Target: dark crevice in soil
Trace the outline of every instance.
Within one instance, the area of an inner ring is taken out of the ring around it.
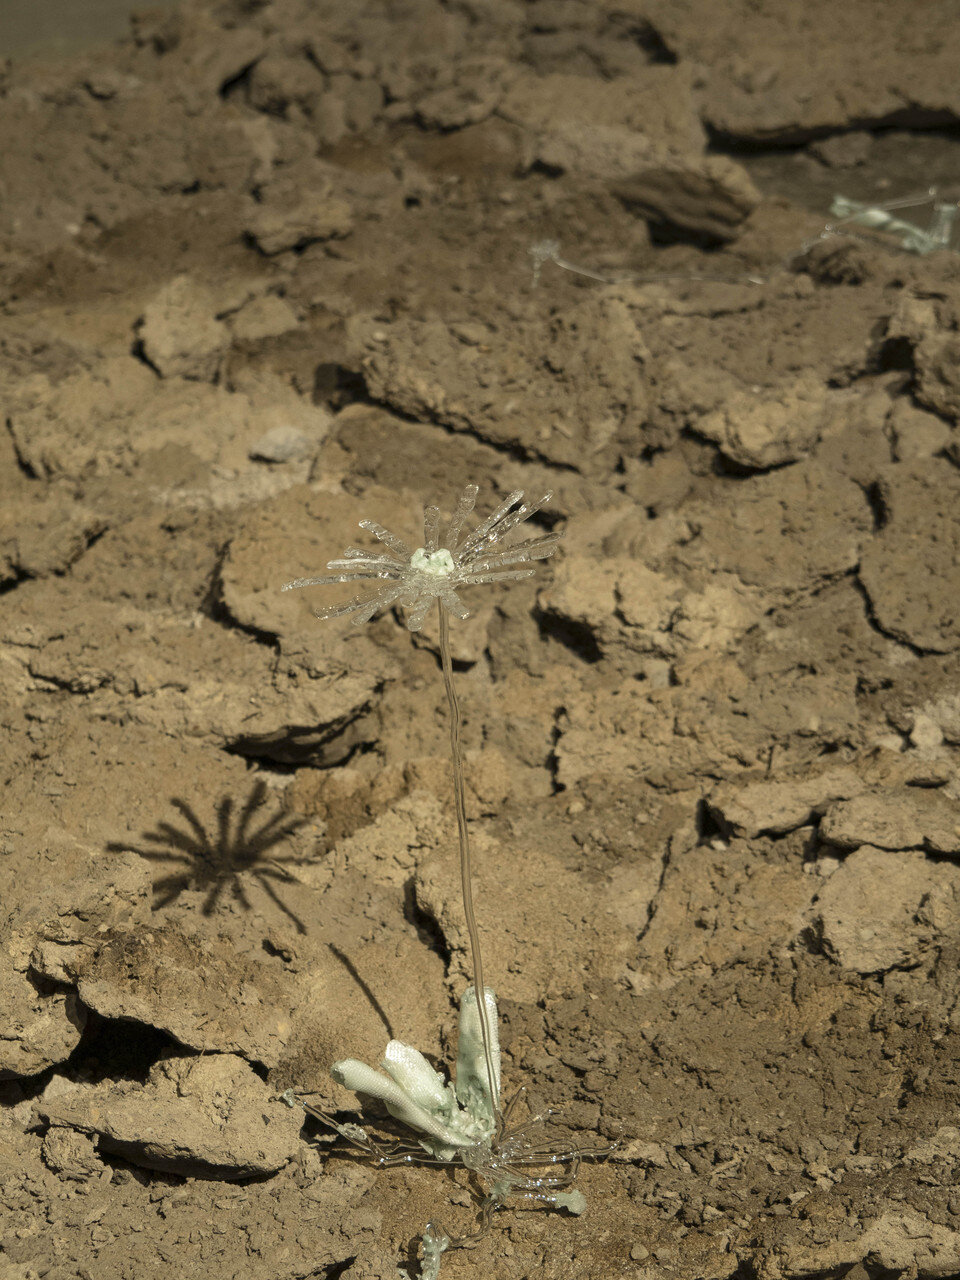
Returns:
[[[320,362],[315,366],[313,378],[312,403],[316,405],[323,405],[336,413],[348,405],[373,403],[367,393],[366,384],[361,372],[337,362]]]
[[[712,465],[713,474],[723,479],[741,480],[774,474],[779,471],[784,471],[796,464],[796,458],[790,458],[780,462],[762,466],[750,466],[736,462],[722,451],[715,442],[697,432],[695,427],[686,426],[681,429],[681,437],[713,450],[714,454]]]
[[[229,542],[220,547],[206,590],[199,604],[199,612],[210,620],[227,629],[239,631],[249,636],[275,653],[279,653],[279,642],[275,634],[237,620],[229,610],[223,598],[222,589],[222,570],[229,548]]]
[[[671,850],[669,840],[664,842],[661,854],[661,867],[657,886],[647,905],[647,917],[637,934],[636,940],[638,944],[643,941],[656,915],[663,890],[668,869],[671,863]]]
[[[723,820],[719,812],[712,808],[704,798],[697,803],[695,814],[695,824],[699,844],[707,844],[716,838],[729,839],[732,831]]]
[[[397,419],[417,425],[428,424],[442,431],[449,436],[466,438],[518,463],[534,462],[554,472],[580,474],[579,468],[573,464],[560,462],[529,447],[514,443],[492,441],[473,427],[457,429],[433,417],[420,419],[399,409],[388,400],[378,400],[367,392],[364,397],[355,401],[386,410]]]
[[[437,920],[421,906],[417,899],[415,882],[412,876],[404,885],[404,916],[416,929],[419,940],[442,959],[446,968],[451,964],[452,952]]]
[[[865,619],[871,628],[886,639],[892,640],[902,645],[917,657],[924,657],[928,652],[902,636],[893,633],[884,628],[876,615],[868,592],[858,572],[854,572],[851,576],[853,583],[863,599],[864,605]]]
[[[639,47],[647,54],[651,64],[658,65],[676,65],[679,60],[677,53],[671,48],[662,34],[650,20],[645,20],[629,32]]]
[[[278,778],[292,778],[302,766],[296,763],[284,762],[269,758],[250,762],[250,773],[262,773],[272,775]]]
[[[232,1171],[221,1171],[212,1167],[208,1172],[192,1173],[191,1177],[200,1177],[206,1180],[226,1182],[231,1186],[244,1187],[249,1187],[268,1184],[276,1178],[276,1173],[270,1172],[257,1173],[244,1176],[234,1176]]]
[[[116,1186],[136,1181],[140,1186],[153,1188],[166,1186],[172,1189],[184,1186],[194,1175],[179,1174],[172,1171],[147,1168],[132,1161],[117,1151],[111,1150],[103,1146],[98,1146],[97,1154],[104,1166],[112,1171],[111,1185]]]
[[[147,1024],[102,1017],[91,1009],[81,1040],[67,1061],[67,1074],[75,1074],[87,1084],[125,1080],[145,1084],[152,1067],[170,1050],[182,1052],[182,1047],[172,1036]]]
[[[883,529],[888,522],[889,512],[881,491],[880,485],[876,482],[862,486],[864,495],[873,515],[875,533]]]
[[[557,754],[557,747],[562,737],[562,730],[560,724],[560,719],[566,712],[566,707],[561,705],[555,709],[554,720],[551,732],[551,748],[545,760],[545,765],[549,775],[551,784],[551,794],[556,795],[567,790],[566,785],[558,781],[559,766],[559,758]]]
[[[354,712],[319,727],[315,724],[295,726],[291,725],[268,735],[237,736],[227,741],[223,748],[227,753],[267,764],[271,762],[297,767],[305,765],[337,765],[349,759],[350,749],[337,747],[338,742],[356,722],[364,718],[364,711]]]
[[[261,59],[255,58],[231,76],[227,77],[221,84],[217,91],[220,99],[227,99],[234,90],[246,90],[249,85],[251,72]]]
[[[108,525],[100,529],[91,532],[85,536],[83,548],[75,557],[70,564],[61,570],[55,570],[52,576],[56,578],[61,578],[70,574],[75,564],[111,530]]]
[[[953,141],[960,135],[960,123],[952,111],[908,107],[876,117],[850,118],[842,128],[828,126],[790,129],[762,138],[733,134],[704,121],[711,152],[737,158],[802,150],[810,143],[850,133],[868,132],[876,134],[898,131],[936,134]]]
[[[17,570],[12,578],[0,583],[0,597],[1,597],[15,590],[23,582],[30,580],[30,576],[19,570]]]
[[[18,468],[24,477],[31,480],[37,480],[42,479],[18,448],[12,422],[9,418],[4,418],[4,424],[10,438],[12,449]]]
[[[58,674],[46,674],[35,677],[38,687],[48,692],[59,690],[75,695],[88,695],[109,685],[110,681],[109,677],[105,676],[94,685],[89,685],[84,681],[68,676],[62,676]]]
[[[142,364],[153,372],[158,378],[162,377],[161,371],[157,367],[147,356],[143,341],[139,337],[131,344],[130,351],[131,355]]]
[[[635,213],[646,221],[652,249],[667,248],[673,245],[687,245],[698,249],[704,253],[718,252],[726,248],[726,242],[723,238],[681,227],[676,224],[659,220],[644,212],[645,206],[626,195],[617,194],[622,204],[628,212]]]
[[[541,637],[553,639],[561,644],[584,662],[593,665],[601,661],[603,657],[602,651],[593,633],[586,624],[580,624],[551,613],[535,611],[535,617]]]
[[[914,344],[911,338],[903,337],[890,338],[881,337],[875,352],[871,353],[873,366],[876,372],[881,373],[899,371],[915,374]]]

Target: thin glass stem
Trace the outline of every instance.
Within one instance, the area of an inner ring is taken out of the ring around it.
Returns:
[[[464,912],[470,944],[473,977],[490,1094],[494,1113],[499,1128],[500,1118],[499,1098],[492,1056],[492,1040],[485,997],[485,990],[480,942],[473,902],[471,859],[466,814],[461,732],[462,718],[453,680],[449,641],[449,623],[447,614],[438,600],[439,626],[439,643],[442,669],[450,716],[450,735],[455,804],[458,830],[461,883]]]

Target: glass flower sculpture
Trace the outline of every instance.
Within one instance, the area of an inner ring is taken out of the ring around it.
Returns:
[[[509,1123],[525,1090],[517,1090],[502,1107],[500,1097],[500,1055],[495,994],[484,982],[480,938],[474,913],[470,845],[466,814],[460,708],[454,685],[449,640],[449,615],[462,619],[470,616],[458,593],[461,587],[526,578],[536,571],[527,564],[550,557],[559,546],[559,530],[513,543],[503,541],[512,530],[550,502],[551,492],[528,502],[521,491],[514,491],[469,534],[462,530],[475,504],[479,487],[467,485],[444,529],[438,507],[424,509],[424,544],[415,549],[375,521],[362,519],[359,526],[374,535],[385,549],[350,548],[327,564],[329,575],[300,578],[284,584],[282,590],[352,582],[371,582],[377,589],[367,597],[356,596],[347,603],[313,610],[320,620],[350,615],[357,626],[398,603],[409,631],[419,631],[435,602],[439,617],[439,653],[450,715],[450,738],[464,915],[469,937],[474,981],[462,998],[456,1083],[448,1083],[417,1049],[397,1041],[389,1042],[379,1071],[356,1059],[339,1060],[330,1070],[340,1084],[381,1101],[394,1118],[418,1134],[417,1143],[402,1140],[386,1148],[355,1123],[343,1123],[321,1109],[302,1103],[304,1109],[383,1165],[458,1160],[479,1178],[485,1190],[478,1235],[454,1240],[429,1223],[424,1238],[423,1280],[436,1280],[443,1252],[466,1244],[485,1232],[492,1214],[508,1200],[561,1208],[578,1215],[586,1205],[581,1192],[571,1189],[582,1158],[607,1154],[611,1147],[583,1149],[560,1142],[537,1142],[536,1133],[544,1117],[534,1117],[517,1126]],[[291,1106],[296,1102],[290,1090],[283,1096]]]
[[[360,520],[360,527],[370,532],[388,549],[375,551],[349,546],[340,558],[327,562],[331,575],[296,579],[283,585],[283,590],[358,581],[381,583],[373,596],[365,598],[358,596],[346,604],[313,610],[318,618],[327,619],[354,613],[353,623],[359,626],[396,602],[404,609],[407,629],[418,631],[435,600],[445,612],[464,620],[469,615],[456,590],[462,586],[525,578],[536,572],[533,568],[509,567],[550,557],[557,548],[560,533],[549,533],[507,546],[501,544],[506,534],[546,504],[553,495],[549,492],[534,501],[523,502],[523,491],[514,491],[473,532],[461,537],[464,521],[474,507],[479,487],[469,484],[462,492],[455,512],[441,536],[439,508],[431,506],[424,510],[424,545],[412,551],[407,543],[373,520]]]

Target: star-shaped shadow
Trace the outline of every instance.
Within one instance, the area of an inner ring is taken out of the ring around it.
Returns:
[[[141,838],[146,847],[112,841],[107,847],[111,852],[131,851],[151,861],[184,863],[184,869],[159,878],[152,886],[158,896],[153,905],[155,910],[169,905],[188,887],[206,893],[201,914],[212,916],[222,895],[228,891],[245,910],[253,909],[242,877],[252,878],[301,933],[307,932],[301,920],[282,900],[273,883],[298,883],[283,865],[303,861],[295,855],[264,856],[303,826],[307,819],[275,813],[254,830],[251,825],[268,792],[263,780],[257,782],[233,823],[234,801],[226,796],[217,804],[215,831],[209,833],[189,804],[179,797],[170,801],[185,822],[183,830],[167,821],[158,822],[155,831],[146,832]]]

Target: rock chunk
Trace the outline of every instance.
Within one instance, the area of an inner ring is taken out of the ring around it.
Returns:
[[[75,958],[87,936],[121,922],[143,918],[148,912],[148,874],[143,862],[131,855],[121,859],[90,850],[58,828],[49,828],[42,839],[38,857],[48,859],[54,866],[48,882],[41,887],[9,884],[5,890],[5,911],[0,917],[0,1008],[4,1009],[0,1049],[0,1080],[34,1075],[65,1060],[76,1047],[87,1023],[88,1011],[75,992],[64,988],[71,980],[64,967],[67,958]]]
[[[528,160],[557,164],[587,177],[626,177],[644,155],[648,161],[674,155],[701,154],[707,141],[697,113],[689,71],[685,68],[648,66],[644,75],[611,79],[556,73],[541,75],[530,73],[517,77],[504,95],[497,113],[526,130]],[[600,129],[603,145],[595,147]]]
[[[339,652],[336,631],[328,636],[329,651],[322,644],[323,632],[300,601],[311,634],[290,647],[280,670],[274,653],[237,629],[225,629],[213,624],[171,627],[149,611],[97,601],[78,608],[72,592],[50,590],[51,637],[40,635],[27,663],[31,675],[77,693],[97,696],[102,706],[124,704],[126,720],[154,727],[160,732],[211,742],[246,755],[285,763],[338,762],[370,735],[369,712],[390,664],[365,640],[351,653]],[[33,610],[48,607],[46,585],[31,584]],[[278,564],[271,587],[281,606],[285,600],[278,589],[284,573]]]
[[[500,322],[494,313],[484,340],[461,324],[440,319],[399,319],[388,326],[365,316],[350,325],[371,395],[409,416],[434,421],[498,445],[518,446],[522,451],[586,473],[601,472],[606,475],[624,450],[639,454],[649,403],[644,365],[647,349],[636,322],[621,297],[593,294],[557,316],[525,324],[517,332],[519,341],[506,349],[496,335]],[[502,322],[514,332],[516,321],[504,315]]]
[[[105,1167],[97,1152],[95,1143],[87,1134],[74,1129],[52,1126],[43,1139],[43,1157],[46,1164],[64,1179],[82,1182],[105,1171]]]
[[[571,968],[558,962],[558,956],[576,957],[574,968],[611,979],[620,976],[638,931],[644,926],[659,880],[660,863],[652,859],[635,875],[620,881],[616,894],[585,884],[583,874],[543,847],[533,847],[525,841],[522,858],[514,857],[490,838],[473,841],[477,894],[497,893],[502,903],[496,932],[488,935],[484,950],[492,972],[498,973],[498,993],[511,1000],[531,1001],[568,992]],[[418,905],[436,921],[454,955],[454,963],[464,979],[468,977],[468,941],[463,924],[456,859],[446,853],[423,864],[415,880]],[[620,919],[610,908],[613,897],[619,901]]]
[[[78,1045],[87,1020],[87,1012],[74,992],[56,988],[50,983],[21,971],[14,965],[8,951],[0,948],[0,1006],[3,1010],[3,1032],[0,1036],[0,1081],[36,1075],[65,1060]]]
[[[686,652],[709,648],[713,653],[727,649],[763,615],[759,594],[739,581],[734,575],[717,573],[694,582],[660,572],[629,556],[611,556],[600,560],[571,552],[558,562],[551,587],[542,594],[549,612],[579,627],[589,628],[604,654],[632,654],[669,660]]]
[[[714,501],[687,505],[683,514],[698,527],[699,535],[678,553],[690,565],[735,573],[744,583],[779,593],[789,593],[853,569],[860,559],[860,547],[872,530],[873,519],[860,486],[811,458],[769,475],[748,476],[731,488],[722,488]]]
[[[304,458],[315,448],[315,444],[301,431],[291,425],[273,427],[250,446],[249,455],[253,460],[275,463],[284,463]]]
[[[39,373],[20,381],[9,401],[9,424],[19,458],[38,476],[74,478],[139,465],[156,484],[156,491],[190,505],[235,506],[263,495],[264,469],[252,466],[247,458],[252,444],[272,429],[291,427],[303,433],[317,449],[330,427],[330,415],[299,396],[277,378],[246,381],[242,392],[196,380],[201,366],[190,364],[197,352],[189,350],[190,376],[159,379],[142,362],[128,357],[108,357],[92,371],[80,370],[57,381]],[[254,494],[247,494],[236,477],[245,469],[252,475]],[[58,550],[73,545],[58,533]],[[210,474],[213,466],[219,467],[219,482]],[[211,371],[220,356],[211,352]]]
[[[941,118],[960,119],[960,97],[949,49],[945,41],[918,39],[915,10],[905,5],[877,6],[869,0],[853,0],[841,7],[819,0],[799,8],[783,3],[754,4],[749,0],[734,0],[725,10],[726,21],[721,31],[705,20],[702,4],[669,0],[649,0],[642,12],[681,64],[691,63],[704,70],[699,103],[706,124],[729,139],[795,144],[801,138],[898,122],[907,100],[915,111]],[[949,22],[952,9],[940,2],[924,13],[932,31]]]

